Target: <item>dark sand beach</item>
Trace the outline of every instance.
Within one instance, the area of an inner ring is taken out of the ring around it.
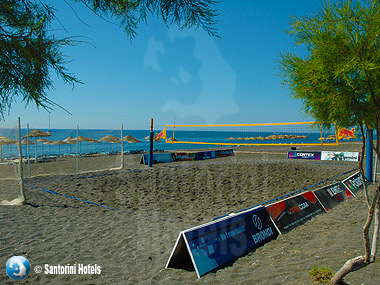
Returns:
[[[290,147],[251,147],[235,149],[235,156],[202,161],[180,162],[153,165],[152,169],[139,163],[141,155],[126,155],[124,169],[83,175],[58,175],[34,177],[25,181],[26,206],[0,206],[0,261],[1,267],[0,284],[13,283],[5,272],[5,264],[10,257],[17,255],[25,256],[31,263],[31,274],[22,282],[61,284],[178,284],[206,283],[211,284],[314,284],[308,273],[315,265],[329,267],[335,272],[350,258],[363,254],[362,227],[366,218],[366,205],[364,195],[348,200],[332,210],[314,219],[241,258],[231,265],[198,280],[194,271],[164,268],[180,231],[211,221],[215,217],[261,203],[306,187],[356,168],[358,163],[337,161],[287,160],[285,154]],[[75,275],[52,275],[34,272],[34,267],[39,264],[44,269],[46,265],[62,265],[87,264],[100,266],[101,274]],[[351,284],[380,284],[380,261],[369,266],[348,275],[345,280]],[[43,188],[121,210],[116,211],[39,190],[28,186]],[[322,147],[329,150],[360,151],[360,144],[344,144],[337,147]],[[45,163],[46,167],[64,167],[61,161]],[[321,150],[321,147],[300,147],[299,149]],[[335,181],[344,179],[348,175],[336,177]]]

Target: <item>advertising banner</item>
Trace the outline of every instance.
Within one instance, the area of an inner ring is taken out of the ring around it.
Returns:
[[[304,223],[312,218],[317,215],[326,212],[326,211],[312,191],[309,191],[276,203],[266,206],[266,208],[269,214],[281,233],[282,234],[287,233],[296,227]]]
[[[342,181],[342,182],[351,192],[354,196],[355,196],[361,192],[361,191],[364,187],[364,182],[361,174],[360,171],[356,173]]]
[[[153,164],[173,162],[172,154],[170,153],[153,153]],[[140,162],[142,164],[148,165],[148,154],[143,154],[142,158]]]
[[[195,161],[195,153],[172,153],[172,157],[174,161]]]
[[[325,160],[344,161],[359,161],[359,152],[340,152],[326,151],[322,151],[321,158],[321,160]]]
[[[260,247],[271,240],[276,239],[279,234],[277,230],[264,207],[260,207],[236,214],[229,215],[225,218],[191,229],[181,232],[167,264],[166,268],[171,267],[176,268],[185,267],[189,268],[189,264],[190,260],[199,278],[221,267],[243,255]]]
[[[313,191],[327,211],[331,210],[333,208],[347,199],[353,197],[353,194],[340,182],[339,182]]]
[[[211,159],[216,158],[216,156],[215,151],[208,151],[206,152],[199,152],[195,153],[195,160],[200,160]]]
[[[315,151],[288,151],[288,155],[287,158],[290,159],[306,159],[317,160],[321,160],[321,152]]]
[[[217,158],[221,157],[234,156],[234,154],[233,149],[229,149],[225,150],[215,150],[215,154]]]
[[[177,161],[191,161],[200,160],[211,159],[230,156],[234,156],[234,153],[232,149],[227,149],[229,150],[224,150],[208,151],[193,153],[154,153],[153,156],[153,164],[159,163],[163,163]],[[143,154],[140,163],[143,164],[148,164],[148,154]]]

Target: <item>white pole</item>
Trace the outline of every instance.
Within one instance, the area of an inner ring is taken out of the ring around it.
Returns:
[[[121,167],[123,170],[124,166],[124,148],[123,133],[123,124],[121,124]]]
[[[22,203],[26,202],[25,201],[24,186],[23,167],[22,158],[22,154],[21,135],[21,121],[19,116],[18,119],[18,137],[19,155],[19,162],[20,180],[20,191],[22,198]]]
[[[28,177],[31,178],[31,173],[30,158],[30,153],[29,138],[29,124],[27,124],[27,141],[28,141],[27,145],[27,149],[28,163]]]
[[[79,174],[79,125],[77,125],[77,157],[76,161],[77,169],[77,174]]]

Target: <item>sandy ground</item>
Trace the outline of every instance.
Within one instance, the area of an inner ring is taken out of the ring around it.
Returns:
[[[125,157],[125,166],[123,170],[98,172],[90,174],[41,176],[25,180],[27,204],[20,206],[0,206],[0,284],[13,282],[6,274],[5,265],[9,258],[16,255],[25,256],[30,262],[33,270],[24,282],[62,284],[107,284],[111,283],[126,284],[189,284],[196,283],[219,284],[314,284],[308,273],[314,266],[324,266],[336,271],[349,259],[364,253],[361,230],[366,218],[366,204],[363,194],[348,200],[331,211],[317,217],[238,260],[232,265],[219,270],[198,280],[195,271],[164,268],[180,231],[208,222],[218,216],[258,204],[314,184],[358,167],[356,162],[329,162],[298,160],[287,160],[285,154],[289,147],[256,148],[236,148],[236,156],[196,162],[180,162],[155,165],[151,168],[138,164],[142,155],[129,155]],[[44,273],[45,265],[65,265],[83,264],[100,266],[101,274],[75,275],[50,275]],[[348,275],[345,280],[351,284],[380,284],[380,262],[378,261],[363,269]],[[116,211],[46,192],[29,186],[50,190],[121,210]],[[64,167],[64,162],[46,162],[44,168]],[[360,150],[360,145],[343,145],[338,148],[348,151]],[[38,274],[33,271],[36,265],[42,266],[43,272]],[[344,179],[346,175],[337,177],[336,181]],[[323,147],[334,150],[339,147]],[[321,149],[316,147],[298,149]],[[96,163],[102,164],[100,156]],[[88,162],[94,166],[94,159]]]

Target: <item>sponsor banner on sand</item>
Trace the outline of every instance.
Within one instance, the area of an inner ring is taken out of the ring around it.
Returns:
[[[361,174],[360,171],[356,173],[342,181],[342,182],[352,193],[355,196],[361,192],[361,191],[364,187],[364,182]]]
[[[285,234],[293,229],[309,220],[319,214],[327,212],[312,191],[306,192],[279,202],[266,206],[266,208],[274,223],[278,228],[281,234]]]
[[[182,268],[190,270],[194,268],[199,278],[235,260],[241,256],[257,249],[273,239],[276,239],[279,234],[268,214],[264,207],[260,207],[235,214],[231,214],[224,218],[181,232],[166,266],[166,268]]]
[[[195,161],[195,153],[172,153],[173,162],[174,161]]]
[[[153,164],[159,163],[163,163],[177,161],[189,161],[202,160],[211,159],[230,156],[234,156],[233,149],[229,149],[225,150],[207,151],[202,152],[190,153],[153,153]],[[142,164],[148,164],[148,154],[143,154],[142,158],[140,162]]]
[[[322,151],[321,158],[321,160],[326,160],[345,161],[359,161],[359,152],[342,152],[326,151]]]
[[[215,150],[215,154],[217,158],[221,157],[234,156],[234,154],[233,149],[229,149],[225,150]]]
[[[211,159],[216,158],[216,156],[215,151],[208,151],[206,152],[199,152],[195,153],[195,160],[200,160]]]
[[[303,159],[320,160],[321,158],[321,152],[315,151],[288,151],[288,155],[287,158],[290,159]]]
[[[338,183],[332,184],[322,188],[314,190],[314,193],[328,212],[330,210],[347,199],[353,197],[353,194],[340,182]]]
[[[170,153],[153,153],[153,164],[173,162],[172,154]],[[148,165],[148,154],[143,154],[140,163]]]

